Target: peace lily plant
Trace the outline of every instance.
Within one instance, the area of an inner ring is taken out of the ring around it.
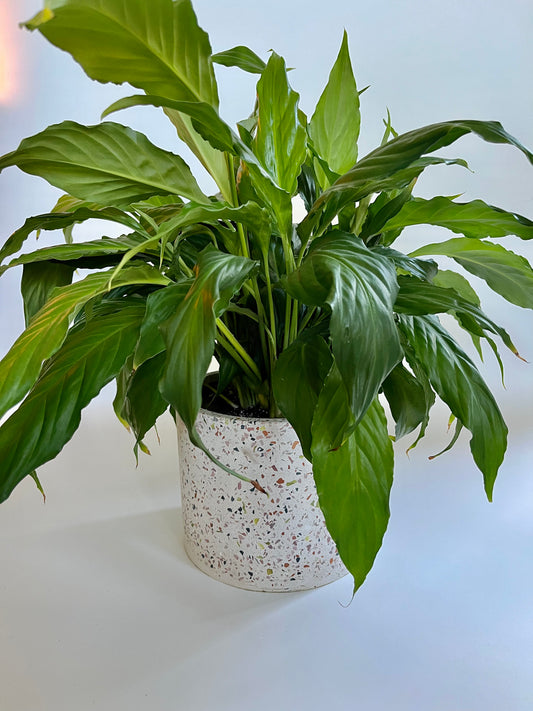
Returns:
[[[373,564],[388,523],[393,466],[392,442],[418,429],[417,442],[424,434],[437,395],[449,406],[458,431],[469,429],[472,457],[481,471],[489,500],[506,447],[507,429],[493,396],[473,363],[439,321],[438,313],[452,314],[480,351],[483,338],[499,359],[495,338],[516,354],[510,335],[481,311],[479,298],[463,274],[440,269],[430,256],[446,255],[514,305],[533,308],[533,272],[526,260],[493,241],[506,235],[533,238],[533,221],[478,201],[413,197],[416,180],[425,169],[439,164],[467,166],[464,161],[434,155],[469,132],[491,143],[511,144],[533,164],[533,155],[497,123],[474,120],[445,121],[397,135],[388,118],[381,145],[361,159],[356,151],[360,127],[360,94],[353,75],[346,36],[313,115],[309,119],[299,107],[283,58],[272,51],[266,63],[243,45],[213,55],[207,34],[200,28],[189,0],[51,0],[26,26],[73,56],[93,80],[134,86],[140,92],[117,101],[102,116],[140,104],[160,107],[218,186],[218,194],[206,196],[182,158],[151,143],[144,135],[111,120],[89,127],[66,120],[22,141],[18,149],[0,158],[0,170],[12,166],[41,177],[65,193],[49,213],[30,217],[1,247],[2,271],[23,264],[21,288],[27,327],[0,364],[1,414],[21,403],[0,428],[0,498],[4,501],[23,478],[32,476],[40,488],[35,469],[55,457],[77,429],[81,411],[105,384],[116,378],[115,412],[134,433],[136,451],[158,418],[169,408],[180,415],[195,445],[204,447],[194,428],[199,409],[217,401],[232,409],[286,417],[295,429],[313,470],[325,522],[358,589]],[[254,111],[233,129],[221,118],[214,64],[258,74]],[[398,251],[403,228],[418,224],[438,225],[458,235],[407,254]],[[72,226],[90,220],[117,222],[125,234],[75,243]],[[66,239],[60,244],[17,255],[34,230],[63,230]],[[300,195],[307,211],[303,221],[293,224],[293,197]],[[211,386],[206,376],[213,355],[218,362],[218,380]],[[394,436],[389,435],[383,404],[386,399],[395,422]],[[219,463],[231,474],[242,476],[228,461]]]

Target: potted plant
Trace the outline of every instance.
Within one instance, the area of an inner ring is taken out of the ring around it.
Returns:
[[[271,430],[280,423],[298,460],[296,466],[314,477],[320,513],[357,590],[370,570],[387,527],[393,466],[392,442],[418,430],[415,443],[424,435],[436,396],[447,403],[456,426],[452,445],[463,427],[471,432],[470,447],[489,499],[506,447],[507,429],[496,402],[474,364],[439,321],[439,313],[452,314],[480,352],[483,339],[499,358],[496,338],[518,355],[509,334],[482,311],[478,296],[463,274],[439,268],[432,256],[448,256],[512,304],[533,308],[533,272],[526,260],[492,240],[505,235],[533,238],[533,221],[477,200],[467,203],[446,197],[416,198],[412,189],[426,167],[467,163],[434,154],[466,134],[516,147],[533,164],[533,155],[496,122],[454,119],[397,135],[388,116],[381,145],[361,159],[356,152],[360,125],[359,92],[352,71],[346,35],[313,115],[306,118],[290,85],[284,60],[273,51],[266,62],[242,45],[213,56],[207,34],[199,27],[190,0],[48,0],[44,9],[24,25],[71,54],[93,80],[133,85],[140,92],[115,102],[102,116],[139,104],[160,107],[218,185],[217,195],[205,196],[183,159],[154,145],[145,136],[111,120],[89,127],[66,120],[22,141],[19,148],[0,159],[0,170],[13,166],[43,178],[65,193],[49,213],[30,217],[1,247],[2,271],[22,264],[22,293],[27,327],[0,364],[1,414],[21,403],[0,428],[0,499],[4,501],[23,478],[31,475],[40,487],[35,469],[56,456],[78,427],[81,411],[106,383],[116,378],[115,413],[135,434],[135,451],[146,449],[143,438],[169,408],[205,461],[259,506],[282,495],[262,478],[263,465],[256,462],[248,474],[239,458],[246,445],[213,449],[221,419],[233,419],[233,429],[248,429],[248,415],[269,442],[263,451],[275,444]],[[231,129],[219,115],[215,63],[258,74],[257,94],[251,115]],[[455,233],[451,238],[404,255],[400,250],[402,229],[415,224],[439,225]],[[85,220],[111,220],[125,229],[122,236],[75,243],[71,229]],[[65,243],[19,254],[33,230],[64,230]],[[307,215],[294,225],[293,200],[302,198]],[[389,435],[384,407],[387,403],[395,423],[394,436]],[[280,476],[273,482],[287,494],[291,483]],[[219,365],[216,377],[207,374],[213,356]],[[226,509],[245,506],[230,495]]]

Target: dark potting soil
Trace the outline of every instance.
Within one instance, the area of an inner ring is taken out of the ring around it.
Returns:
[[[248,407],[240,407],[242,406],[233,407],[225,400],[219,396],[213,396],[213,392],[204,387],[202,406],[206,409],[221,414],[238,417],[261,418],[269,418],[269,412],[265,408],[258,404]],[[238,400],[236,392],[231,389],[224,393],[227,398],[234,402]]]

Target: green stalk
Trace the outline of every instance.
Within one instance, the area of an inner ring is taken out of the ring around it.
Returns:
[[[260,316],[259,327],[259,334],[263,358],[265,365],[269,362],[269,358],[264,325],[265,323],[265,313],[263,304],[261,299],[259,287],[256,276],[249,280],[253,286],[248,287],[249,291],[253,296],[256,302],[259,318]],[[226,160],[230,181],[232,197],[232,203],[234,207],[238,207],[239,203],[236,185],[234,159],[232,155],[225,153]],[[241,246],[243,256],[250,258],[250,253],[248,241],[243,227],[241,223],[237,223],[237,230]]]
[[[262,382],[262,377],[257,365],[229,329],[220,318],[217,318],[216,324],[223,339],[232,349],[234,353],[230,353],[233,357],[238,356],[237,360],[246,371],[260,382]],[[220,343],[227,349],[229,351],[224,343]]]

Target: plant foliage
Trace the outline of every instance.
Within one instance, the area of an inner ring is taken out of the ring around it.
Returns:
[[[52,0],[26,25],[72,56],[93,80],[131,85],[140,92],[115,102],[103,115],[140,105],[160,107],[218,186],[218,194],[206,196],[181,156],[152,144],[145,136],[111,120],[89,127],[68,121],[46,128],[0,159],[0,171],[11,166],[41,177],[65,193],[49,213],[30,217],[1,247],[2,271],[23,264],[22,292],[28,326],[0,364],[1,414],[20,404],[0,428],[0,499],[5,500],[22,479],[56,455],[78,427],[81,409],[113,378],[117,380],[116,414],[134,432],[137,448],[146,449],[142,438],[169,406],[182,417],[196,445],[204,447],[194,429],[212,356],[219,364],[218,395],[245,408],[261,407],[271,416],[285,416],[294,426],[313,469],[325,521],[358,589],[372,566],[387,526],[394,457],[383,405],[386,399],[396,424],[395,438],[417,431],[423,437],[436,396],[448,405],[459,427],[471,431],[470,447],[489,498],[506,448],[507,430],[495,400],[472,361],[439,322],[438,314],[451,313],[475,341],[485,338],[497,355],[496,337],[516,353],[508,333],[484,314],[474,291],[462,274],[439,269],[432,256],[448,256],[513,304],[533,309],[533,271],[525,259],[491,240],[509,235],[532,239],[533,221],[477,200],[465,203],[441,196],[425,200],[412,195],[417,177],[430,166],[467,163],[434,154],[466,134],[516,147],[533,164],[533,155],[496,122],[451,120],[397,135],[387,118],[383,144],[359,159],[360,95],[353,73],[346,34],[328,80],[310,120],[302,113],[283,58],[272,52],[267,62],[243,45],[213,55],[207,34],[200,28],[190,0]],[[253,112],[233,129],[220,117],[215,63],[259,75]],[[404,228],[419,224],[442,226],[458,236],[406,255],[395,249]],[[75,243],[71,231],[78,222],[111,219],[125,230],[122,236]],[[66,243],[19,254],[33,230],[65,230]],[[295,225],[292,204],[299,195],[307,209],[305,218]],[[89,275],[71,282],[77,269],[91,270]],[[232,462],[219,463],[230,472]]]

